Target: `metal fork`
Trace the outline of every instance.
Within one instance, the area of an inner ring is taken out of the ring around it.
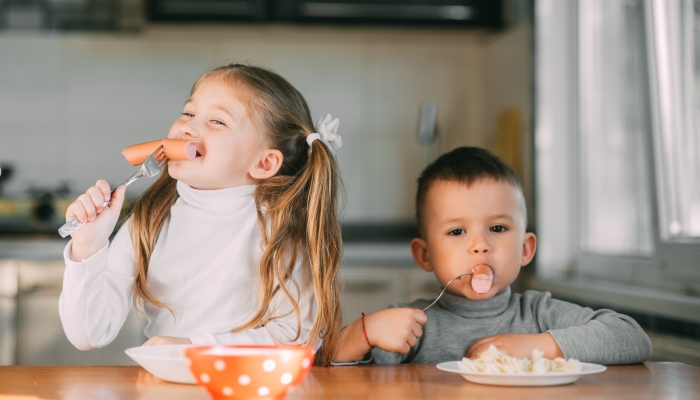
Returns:
[[[424,312],[436,303],[444,293],[449,285],[455,280],[461,279],[461,277],[469,275],[471,275],[475,272],[468,272],[470,273],[466,273],[455,276],[454,278],[447,283],[442,291],[434,301],[429,305],[423,309]]]
[[[137,180],[144,177],[153,177],[157,175],[163,170],[163,166],[167,163],[168,159],[167,160],[162,144],[155,152],[148,156],[138,170],[134,174],[112,190],[110,197],[111,197],[119,186],[124,185],[125,187]],[[60,235],[64,238],[77,230],[85,224],[81,222],[74,217],[63,225],[58,231]],[[103,203],[103,208],[109,206],[112,200]]]

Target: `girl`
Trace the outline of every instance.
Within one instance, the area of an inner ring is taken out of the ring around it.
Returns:
[[[73,345],[84,350],[106,346],[115,338],[133,304],[143,301],[147,322],[144,333],[150,338],[144,345],[191,343],[304,343],[318,347],[323,339],[324,345],[316,361],[326,366],[334,356],[341,319],[338,273],[342,247],[337,201],[340,180],[332,149],[340,146],[340,137],[335,135],[337,120],[331,121],[328,115],[315,132],[308,107],[303,97],[285,78],[263,68],[233,64],[206,73],[195,82],[181,117],[173,125],[167,137],[198,141],[198,152],[195,161],[171,161],[155,183],[139,197],[127,220],[108,247],[108,239],[117,222],[126,189],[120,186],[111,198],[111,206],[102,209],[103,202],[110,199],[110,186],[102,179],[68,207],[66,217],[90,222],[74,233],[64,252],[66,267],[59,308],[64,331]]]

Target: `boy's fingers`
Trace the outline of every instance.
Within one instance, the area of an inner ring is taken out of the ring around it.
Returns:
[[[416,324],[413,328],[412,330],[413,336],[417,338],[421,337],[423,333],[422,328],[420,325]]]
[[[427,316],[423,311],[418,309],[414,309],[414,317],[415,321],[419,323],[421,325],[425,324],[427,321]]]

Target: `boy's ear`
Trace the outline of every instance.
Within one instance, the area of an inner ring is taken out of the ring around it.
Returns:
[[[418,238],[414,238],[411,242],[411,248],[413,257],[416,263],[424,270],[428,272],[434,271],[430,262],[428,249],[427,244],[424,239]]]
[[[260,157],[251,168],[249,168],[248,172],[253,179],[260,180],[269,178],[275,175],[281,167],[283,160],[283,154],[278,149],[268,149],[262,152]]]
[[[526,232],[525,234],[522,252],[521,267],[523,267],[530,263],[534,256],[536,251],[536,236],[530,232]]]

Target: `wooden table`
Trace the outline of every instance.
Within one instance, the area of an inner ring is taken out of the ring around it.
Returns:
[[[577,399],[700,399],[700,368],[680,363],[653,363],[639,365],[610,367],[603,373],[583,377],[573,384],[548,387],[504,387],[480,385],[467,382],[459,375],[438,370],[434,365],[367,366],[314,368],[301,386],[289,395],[287,399],[387,399],[391,400],[414,399],[550,399],[572,400]],[[6,366],[0,368],[0,400],[41,398],[48,399],[210,399],[204,389],[197,386],[162,382],[138,366],[88,366],[82,367]]]

